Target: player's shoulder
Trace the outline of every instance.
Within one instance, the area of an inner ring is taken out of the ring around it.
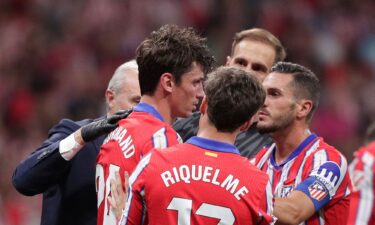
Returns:
[[[274,148],[274,144],[270,144],[272,145],[268,145],[260,149],[258,153],[253,157],[250,160],[251,163],[255,165],[257,165],[260,160],[266,160],[267,157],[268,159],[271,153],[273,148]]]
[[[158,148],[153,149],[153,152],[155,152],[155,155],[183,155],[187,150],[189,153],[190,146],[187,144],[183,143],[179,143],[162,149],[156,149]]]
[[[375,141],[371,142],[368,145],[360,147],[356,153],[355,152],[356,156],[360,156],[365,154],[372,157],[375,157]]]
[[[340,167],[341,168],[346,170],[347,166],[348,163],[346,158],[338,149],[331,145],[327,143],[321,138],[319,138],[307,151],[305,156],[307,161],[311,162],[311,164],[316,166],[319,165],[319,166],[323,165],[327,163],[330,164],[334,164]]]
[[[167,123],[146,112],[134,111],[126,118],[119,121],[119,125],[140,130],[139,128],[142,127],[141,131],[146,132],[153,129],[157,129],[163,127],[169,127],[171,126]]]
[[[314,154],[325,154],[329,157],[338,156],[343,156],[343,154],[335,147],[331,145],[324,141],[324,139],[320,137],[312,146],[310,149],[314,150],[311,152]]]

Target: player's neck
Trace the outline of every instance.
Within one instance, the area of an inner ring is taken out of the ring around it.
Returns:
[[[212,124],[208,124],[203,122],[203,125],[201,122],[200,124],[197,136],[200,137],[214,140],[227,143],[233,145],[235,141],[236,137],[236,136],[238,132],[231,132],[233,133],[225,132],[219,132]]]
[[[277,164],[284,162],[295,149],[311,134],[310,130],[305,126],[290,126],[272,134],[272,137],[276,145],[275,159]]]
[[[141,98],[141,102],[147,103],[148,104],[152,106],[159,112],[163,119],[165,123],[171,124],[174,120],[174,118],[172,118],[170,107],[167,102],[166,99],[162,98],[157,98],[153,96],[145,95],[144,94]]]

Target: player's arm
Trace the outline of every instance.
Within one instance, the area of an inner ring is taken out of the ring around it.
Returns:
[[[120,113],[108,118],[92,122],[80,128],[86,122],[82,121],[78,123],[67,119],[64,119],[49,131],[48,139],[26,159],[17,166],[12,177],[12,182],[15,188],[21,193],[29,196],[38,194],[43,192],[52,185],[56,184],[63,175],[68,169],[70,165],[69,161],[75,156],[77,152],[83,148],[84,143],[92,140],[101,135],[114,129],[117,125],[118,120],[127,116],[129,112],[121,111]]]
[[[92,122],[82,127],[64,139],[59,143],[59,151],[63,158],[68,161],[72,159],[82,148],[85,144],[94,140],[101,136],[109,133],[118,127],[118,121],[127,117],[133,110],[120,110],[113,115],[109,117],[100,119]]]
[[[41,146],[34,151],[24,160],[18,165],[13,173],[12,180],[14,187],[21,193],[29,196],[38,194],[44,192],[47,188],[56,183],[61,175],[69,168],[69,162],[64,159],[59,152],[59,142],[80,127],[78,124],[70,120],[64,119],[49,131],[48,139],[43,142]]]
[[[276,198],[274,206],[274,215],[278,218],[279,224],[297,224],[309,218],[317,211],[326,205],[333,198],[343,179],[346,173],[346,160],[342,158],[342,163],[340,166],[335,162],[331,161],[327,161],[313,169],[310,173],[308,177],[299,184],[297,186],[294,191],[291,192],[287,198]]]
[[[296,190],[291,193],[288,197],[284,198],[275,198],[274,206],[274,210],[273,214],[277,219],[277,224],[288,224],[292,225],[297,224],[308,219],[308,218],[312,216],[315,211],[314,205],[310,198],[304,193],[300,191]]]

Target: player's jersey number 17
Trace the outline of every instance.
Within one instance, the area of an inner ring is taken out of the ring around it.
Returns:
[[[207,217],[214,218],[219,220],[218,225],[230,225],[234,224],[235,218],[233,214],[231,209],[226,207],[206,203],[202,203],[194,214],[198,216],[202,216]],[[173,210],[177,211],[178,220],[176,225],[190,225],[192,210],[193,200],[189,199],[174,197],[170,202],[167,208],[169,210]]]

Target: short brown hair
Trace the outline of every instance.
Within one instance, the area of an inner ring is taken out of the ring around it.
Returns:
[[[245,39],[250,40],[262,42],[262,43],[267,44],[274,48],[276,54],[274,63],[278,62],[279,61],[284,61],[286,57],[286,51],[284,47],[281,43],[279,39],[276,37],[270,32],[264,29],[258,28],[251,28],[253,29],[249,29],[241,31],[235,34],[234,39],[232,44],[231,55],[233,55],[234,51],[235,48],[238,43]]]
[[[255,76],[243,70],[231,67],[219,67],[219,68],[210,73],[204,84],[205,91],[208,105],[207,110],[208,117],[219,132],[232,132],[238,128],[253,116],[263,104],[265,99],[266,93],[261,84]]]
[[[312,109],[307,116],[307,121],[310,121],[319,104],[321,87],[320,82],[318,78],[312,71],[301,65],[288,62],[278,62],[271,68],[271,72],[275,72],[283,74],[291,74],[293,77],[294,96],[297,98],[303,98],[311,100],[313,103]]]
[[[152,95],[156,88],[162,74],[168,72],[172,74],[178,84],[182,75],[191,69],[193,62],[196,62],[203,67],[204,74],[210,71],[215,61],[206,44],[206,39],[200,36],[191,28],[181,28],[176,25],[164,25],[159,30],[151,32],[151,33],[138,47],[136,51],[136,59],[138,66],[141,95],[146,94]]]

